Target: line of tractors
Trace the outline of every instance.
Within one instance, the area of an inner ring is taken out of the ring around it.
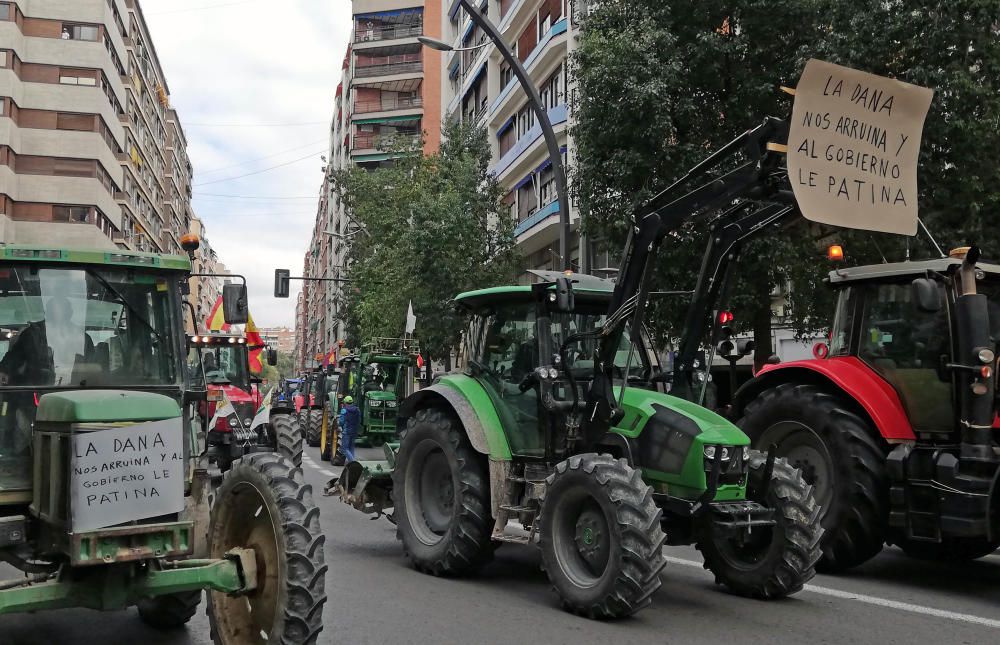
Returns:
[[[462,349],[464,366],[415,391],[413,373],[418,348],[412,339],[376,339],[328,368],[264,391],[249,375],[247,339],[238,333],[199,333],[185,296],[192,273],[188,257],[5,245],[0,252],[0,557],[24,576],[0,582],[0,614],[79,606],[107,610],[136,606],[143,621],[162,629],[186,624],[206,592],[214,643],[315,643],[322,628],[326,570],[319,512],[301,470],[303,443],[319,447],[323,460],[336,460],[339,402],[348,395],[362,404],[362,440],[383,448],[384,460],[348,462],[327,490],[355,508],[390,518],[412,566],[431,575],[464,575],[481,568],[506,543],[538,545],[546,573],[566,610],[593,618],[621,618],[648,606],[660,584],[666,544],[695,544],[719,584],[740,595],[769,600],[798,592],[822,568],[837,572],[861,564],[892,543],[916,558],[969,559],[989,554],[1000,544],[1000,425],[997,421],[996,339],[1000,338],[1000,266],[985,262],[974,245],[934,259],[834,269],[828,281],[839,295],[830,337],[812,360],[767,365],[712,410],[703,406],[715,356],[732,357],[747,350],[727,337],[726,293],[743,242],[795,222],[799,215],[783,163],[788,121],[769,118],[708,158],[635,215],[616,279],[535,270],[533,284],[494,287],[458,294],[454,303],[468,318]],[[712,230],[673,365],[664,369],[644,326],[653,269],[664,237],[693,222]],[[247,322],[246,285],[230,284],[223,292],[226,321]],[[185,235],[182,246],[192,254],[199,241]]]

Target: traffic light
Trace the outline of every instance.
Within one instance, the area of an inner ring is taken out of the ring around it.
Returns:
[[[290,270],[284,269],[275,269],[274,288],[274,298],[288,298],[290,293]]]

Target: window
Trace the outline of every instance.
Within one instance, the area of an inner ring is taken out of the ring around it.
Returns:
[[[5,21],[10,21],[14,18],[11,4],[6,2],[0,2],[0,20]]]
[[[100,31],[99,26],[79,24],[63,23],[62,38],[69,40],[78,40],[96,42],[99,38]]]
[[[555,201],[557,198],[557,193],[555,183],[555,178],[552,166],[550,165],[540,173],[539,180],[540,187],[539,192],[540,198],[539,203],[543,206]]]
[[[505,88],[513,81],[514,77],[512,68],[504,61],[500,66],[500,84],[501,90]]]
[[[8,60],[8,52],[5,50],[0,50],[0,68],[6,68]]]
[[[95,86],[97,85],[96,74],[95,70],[89,70],[66,68],[61,68],[59,80],[60,84]]]
[[[90,207],[84,206],[60,206],[54,205],[52,208],[52,218],[54,222],[62,222],[87,223],[90,213]]]

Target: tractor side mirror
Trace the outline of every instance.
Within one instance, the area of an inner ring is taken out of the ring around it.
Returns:
[[[938,312],[941,308],[941,304],[940,291],[935,281],[928,278],[919,278],[912,281],[913,300],[919,311],[926,313],[933,313]]]
[[[267,358],[266,358],[268,365],[272,366],[276,366],[278,361],[278,354],[277,350],[268,348],[267,351]]]
[[[247,323],[249,315],[246,289],[245,285],[239,284],[227,284],[223,286],[223,309],[225,322],[228,324],[243,324]]]
[[[557,279],[554,293],[555,297],[554,306],[555,311],[563,313],[572,313],[575,309],[575,298],[571,279],[567,277],[561,277]]]

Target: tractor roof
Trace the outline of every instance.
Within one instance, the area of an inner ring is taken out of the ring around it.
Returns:
[[[461,293],[454,299],[459,303],[469,308],[473,308],[498,302],[521,301],[527,302],[531,300],[531,285],[508,285],[488,288]],[[614,289],[615,285],[613,281],[589,275],[575,273],[568,276],[572,278],[574,294],[598,301],[607,301]],[[557,278],[565,277],[565,273],[553,271],[528,271],[546,282],[555,282]]]
[[[963,259],[949,257],[927,260],[889,263],[850,267],[831,271],[829,277],[831,284],[839,284],[866,281],[874,281],[924,277],[928,272],[948,274],[962,264]],[[987,274],[1000,275],[1000,265],[979,261],[976,266]]]
[[[0,263],[23,262],[56,263],[94,265],[105,265],[109,267],[123,266],[151,269],[188,272],[192,269],[190,261],[186,256],[143,253],[124,250],[110,250],[55,248],[42,246],[12,245],[0,246]]]

